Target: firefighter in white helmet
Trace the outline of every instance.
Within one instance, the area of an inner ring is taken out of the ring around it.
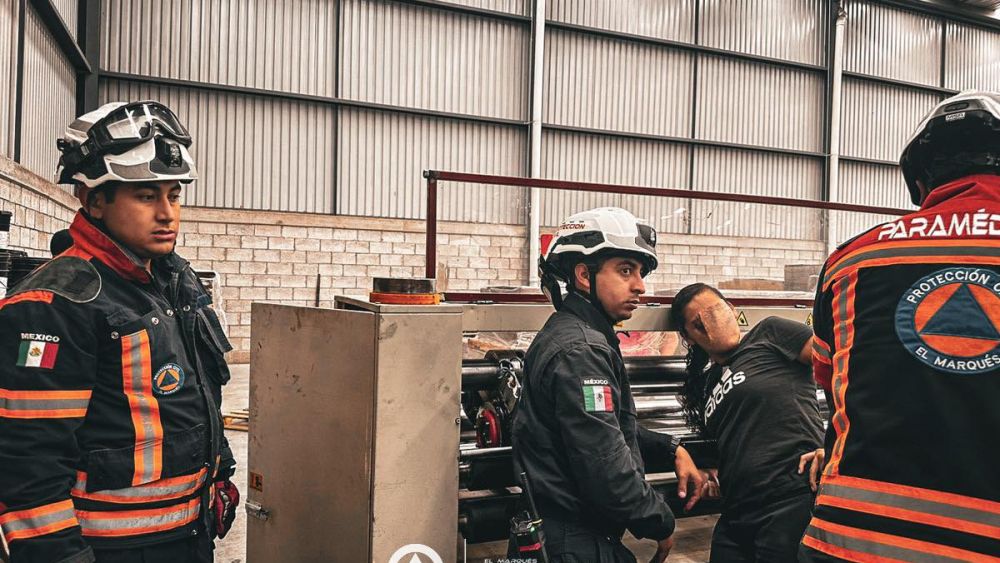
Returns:
[[[198,177],[188,149],[192,139],[172,111],[157,102],[110,103],[73,121],[58,145],[62,153],[56,181],[73,184],[82,207],[69,227],[73,245],[10,289],[0,309],[0,529],[10,547],[12,563],[60,563],[168,561],[212,562],[213,538],[228,532],[239,496],[230,479],[236,464],[223,434],[220,411],[221,386],[230,378],[224,354],[231,349],[207,293],[186,261],[173,252],[179,231],[181,187]]]
[[[702,478],[687,452],[670,436],[649,431],[637,424],[635,406],[614,325],[631,317],[645,289],[643,278],[657,267],[654,230],[621,208],[600,208],[572,215],[561,225],[539,267],[543,289],[557,310],[537,335],[526,354],[522,394],[514,415],[512,438],[516,467],[528,475],[547,540],[546,549],[551,561],[632,562],[636,559],[620,541],[626,529],[639,538],[653,538],[659,545],[655,562],[664,560],[671,546],[675,519],[665,499],[644,480],[644,465],[655,458],[673,460],[679,479],[679,493],[690,509],[699,498]],[[508,555],[517,558],[519,546],[512,540]],[[561,283],[567,287],[567,295],[562,295]]]

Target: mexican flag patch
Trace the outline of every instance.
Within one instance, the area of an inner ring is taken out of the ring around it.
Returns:
[[[28,367],[52,369],[54,366],[59,347],[58,343],[31,340],[22,340],[19,351],[17,366],[22,367]]]
[[[592,385],[584,385],[583,390],[584,394],[585,408],[586,412],[613,412],[614,404],[613,406],[612,394],[610,386]]]

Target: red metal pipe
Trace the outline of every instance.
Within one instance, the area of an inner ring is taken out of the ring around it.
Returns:
[[[905,215],[915,211],[896,208],[868,206],[788,198],[711,192],[665,188],[604,184],[532,178],[426,170],[423,174],[427,181],[426,277],[436,279],[437,201],[437,180],[479,184],[542,188],[558,190],[597,192],[660,197],[669,197],[798,207],[895,215]],[[519,301],[508,295],[511,300],[504,302],[536,302],[533,297]],[[496,295],[494,294],[456,293],[451,295]]]
[[[430,170],[424,173],[427,177],[442,181],[450,181],[477,184],[500,185],[543,188],[547,189],[612,193],[635,195],[726,201],[823,209],[897,215],[904,215],[916,211],[896,208],[868,206],[800,199],[725,193],[666,188],[603,184],[531,178],[462,173]]]
[[[445,292],[444,301],[451,303],[481,303],[485,302],[513,304],[536,303],[548,303],[547,297],[540,293],[487,293],[465,292]],[[789,307],[797,307],[810,308],[814,305],[812,299],[772,298],[754,298],[736,298],[728,299],[734,306]],[[640,296],[640,302],[644,304],[657,304],[668,305],[672,303],[674,297],[656,296]]]
[[[427,221],[425,243],[426,248],[425,251],[426,260],[425,269],[425,277],[431,279],[436,279],[436,261],[437,227],[437,181],[435,175],[424,173],[427,180]]]

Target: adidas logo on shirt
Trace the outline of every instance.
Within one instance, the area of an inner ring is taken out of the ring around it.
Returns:
[[[705,416],[706,422],[712,415],[720,403],[724,400],[726,395],[737,385],[741,384],[746,380],[746,376],[745,372],[741,371],[734,374],[727,368],[720,379],[713,389],[710,397],[708,398],[705,409]]]

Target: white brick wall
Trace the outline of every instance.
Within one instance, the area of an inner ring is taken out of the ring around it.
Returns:
[[[4,157],[0,156],[0,210],[12,212],[12,221],[10,233],[10,248],[26,251],[29,255],[38,257],[49,256],[49,242],[53,233],[68,226],[78,206],[76,199],[65,190],[48,182]]]

